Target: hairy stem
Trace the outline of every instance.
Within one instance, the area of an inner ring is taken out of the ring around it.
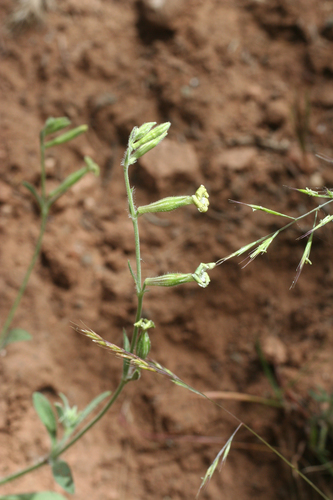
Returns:
[[[136,288],[138,296],[142,292],[141,277],[141,266],[140,243],[138,223],[138,217],[135,208],[133,198],[133,192],[130,186],[128,169],[130,168],[128,164],[125,160],[124,167],[124,173],[126,189],[128,201],[130,215],[133,225],[135,242],[136,264]]]
[[[138,302],[135,323],[137,323],[141,318],[142,310],[142,306],[144,291],[144,287],[141,282],[142,280],[141,264],[140,243],[139,231],[138,222],[138,215],[134,205],[133,194],[133,190],[131,189],[128,170],[129,170],[129,164],[128,159],[130,156],[130,154],[126,154],[124,162],[124,173],[126,189],[128,199],[128,203],[130,215],[133,224],[135,244],[136,262],[136,274],[135,279]],[[130,348],[131,352],[134,352],[138,336],[139,328],[135,326],[133,331],[133,335],[131,341],[131,346]]]

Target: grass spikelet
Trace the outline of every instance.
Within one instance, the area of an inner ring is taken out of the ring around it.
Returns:
[[[290,287],[290,289],[294,288],[305,264],[312,264],[309,258],[311,250],[314,232],[312,230],[309,237],[302,256],[298,266],[296,270],[296,275]],[[316,211],[313,227],[314,228],[316,227],[317,213]]]
[[[294,220],[295,220],[295,218],[279,212],[272,210],[262,206],[252,204],[248,204],[246,203],[233,200],[228,200],[232,203],[234,203],[246,206],[251,208],[253,212],[254,211],[262,211],[269,214],[276,215],[281,217],[288,218]]]
[[[234,257],[237,257],[242,255],[247,251],[254,247],[257,244],[264,240],[267,237],[264,237],[256,241],[242,247],[238,250],[229,255],[228,256],[218,260],[216,263],[216,266],[220,265],[226,261]]]
[[[220,462],[220,470],[225,462],[229,453],[231,447],[232,441],[239,429],[241,428],[242,424],[240,424],[219,452],[214,460],[207,470],[205,475],[199,488],[196,498],[198,497],[203,487],[209,482],[213,475]]]
[[[267,253],[268,248],[272,242],[279,233],[281,231],[276,231],[274,234],[268,237],[260,244],[258,246],[254,251],[250,253],[248,257],[245,260],[246,263],[243,265],[243,269],[245,267],[256,258],[256,257],[265,253]]]
[[[290,188],[301,193],[306,194],[309,196],[314,197],[325,198],[332,199],[333,197],[333,192],[332,190],[325,187],[324,188],[315,190],[308,188],[302,189]]]
[[[100,346],[111,351],[113,353],[119,358],[126,359],[136,368],[145,370],[157,373],[167,378],[177,385],[186,389],[209,400],[202,392],[198,391],[184,382],[172,372],[155,361],[148,358],[144,359],[141,358],[135,354],[128,351],[104,339],[92,330],[80,328],[79,326],[75,325],[74,330],[83,335],[89,338]]]
[[[298,238],[299,239],[301,239],[307,237],[315,231],[319,229],[327,224],[333,220],[333,215],[328,215],[325,217],[316,225],[310,230],[306,233]]]

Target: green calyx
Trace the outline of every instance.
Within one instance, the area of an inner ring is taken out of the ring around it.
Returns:
[[[148,278],[145,279],[145,286],[162,286],[167,287],[176,286],[187,283],[193,282],[197,282],[200,287],[206,288],[210,282],[210,279],[207,271],[212,269],[217,265],[214,263],[209,263],[207,264],[201,263],[193,274],[172,273],[156,277]]]
[[[169,287],[176,286],[194,281],[192,274],[173,273],[169,273],[169,274],[148,278],[145,279],[145,286],[158,286]]]
[[[136,350],[136,355],[143,359],[146,359],[150,351],[151,347],[151,342],[148,334],[145,330],[141,335],[137,343]]]
[[[146,213],[169,212],[177,209],[181,207],[193,204],[198,208],[199,212],[203,213],[208,210],[209,202],[208,200],[209,196],[207,190],[202,184],[197,190],[195,194],[191,196],[177,196],[164,198],[148,205],[138,207],[137,212],[138,216]]]
[[[146,213],[169,212],[181,207],[188,205],[193,204],[192,196],[176,196],[174,197],[167,197],[152,203],[151,204],[138,207],[137,212],[139,216]]]

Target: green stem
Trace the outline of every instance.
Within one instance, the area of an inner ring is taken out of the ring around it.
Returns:
[[[36,262],[41,249],[42,241],[45,231],[47,221],[48,211],[48,207],[44,205],[44,207],[42,210],[42,219],[40,231],[34,253],[16,298],[8,315],[0,335],[0,351],[5,345],[6,341],[8,337],[8,330],[15,314],[17,308],[25,291],[27,285],[32,271],[34,266]]]
[[[0,485],[3,485],[22,476],[35,470],[48,463],[49,457],[50,456],[47,456],[42,458],[32,466],[28,467],[17,472],[4,478],[0,479]]]
[[[326,500],[332,500],[324,494],[311,480],[300,471],[277,450],[272,446],[264,439],[257,434],[253,429],[246,425],[247,424],[242,423],[245,428],[249,431],[258,439],[265,445],[283,461],[293,470],[305,481],[323,498]]]
[[[127,162],[125,162],[124,167],[124,173],[126,189],[129,207],[130,214],[132,221],[133,225],[135,242],[136,264],[136,287],[138,296],[142,292],[141,277],[141,266],[140,243],[138,223],[138,216],[135,209],[132,190],[130,186],[128,170],[129,166]]]
[[[143,292],[139,294],[138,295],[138,301],[136,317],[135,322],[136,324],[141,318],[142,310],[143,296],[144,292]],[[131,341],[130,352],[134,352],[135,347],[136,345],[139,329],[140,328],[135,326],[133,332],[132,340]]]
[[[138,215],[134,205],[133,196],[133,192],[130,185],[129,176],[128,169],[129,171],[129,165],[128,158],[131,156],[129,151],[125,158],[124,165],[124,175],[129,208],[130,214],[132,220],[134,232],[135,245],[136,261],[136,274],[135,278],[136,288],[138,300],[137,310],[135,322],[136,324],[141,318],[142,310],[142,306],[144,291],[144,287],[141,282],[142,278],[141,267],[140,240],[139,234],[138,219]],[[136,344],[139,331],[139,327],[134,327],[130,350],[134,352]]]
[[[40,145],[41,165],[41,189],[42,199],[45,203],[46,197],[46,182],[45,161],[45,147],[44,143],[45,135],[44,128],[40,133]]]

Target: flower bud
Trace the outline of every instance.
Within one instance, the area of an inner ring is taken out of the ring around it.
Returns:
[[[56,188],[48,195],[48,200],[51,205],[62,195],[71,187],[75,184],[85,175],[90,171],[93,171],[96,176],[99,172],[99,166],[89,158],[85,157],[86,166],[68,175],[68,177]]]
[[[139,149],[135,150],[131,155],[130,160],[130,164],[131,164],[135,163],[137,159],[138,159],[155,147],[166,137],[167,133],[166,131],[165,133],[150,141],[140,146]],[[143,139],[138,142],[141,142],[144,138]]]
[[[152,203],[151,204],[138,207],[137,210],[138,215],[141,215],[147,213],[167,212],[172,211],[183,206],[189,205],[194,203],[192,197],[193,196],[180,196],[176,197],[167,197]]]
[[[181,285],[182,284],[191,282],[195,280],[191,274],[172,273],[164,275],[155,277],[147,278],[145,280],[145,286],[163,286],[168,287]]]
[[[145,360],[148,355],[150,351],[151,347],[151,342],[148,334],[145,330],[141,335],[137,343],[136,348],[136,355]]]
[[[134,127],[130,135],[128,146],[123,163],[129,165],[134,164],[137,160],[139,158],[159,144],[165,137],[171,124],[168,122],[161,124],[154,128],[152,128],[156,122],[149,122],[138,128]]]
[[[86,125],[82,125],[80,126],[75,128],[59,136],[52,140],[45,143],[44,145],[45,149],[65,143],[75,138],[88,130],[88,126]]]
[[[71,124],[71,121],[66,117],[62,117],[56,118],[50,117],[46,120],[44,128],[42,132],[45,136],[49,135],[63,129]]]
[[[156,124],[156,122],[147,122],[135,130],[133,141],[138,141],[144,137]]]
[[[141,138],[132,144],[133,149],[137,149],[146,144],[152,141],[155,142],[156,140],[156,145],[166,136],[171,124],[170,121],[159,125],[151,130],[152,127],[150,126],[152,122],[142,125],[136,132],[136,140],[137,138],[137,134],[141,135]],[[140,133],[141,129],[148,125],[149,127],[149,132],[143,135]]]

